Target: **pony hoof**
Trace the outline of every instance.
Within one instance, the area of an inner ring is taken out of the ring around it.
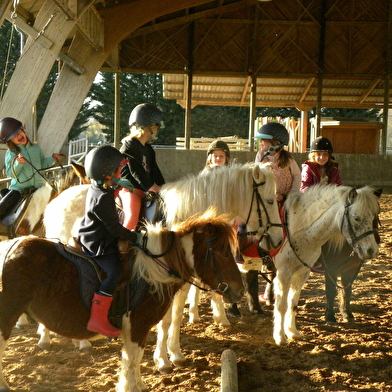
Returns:
[[[264,315],[264,311],[260,308],[255,308],[257,309],[250,309],[250,311],[252,314],[259,315]]]
[[[172,373],[173,372],[173,368],[170,366],[163,366],[165,367],[158,368],[159,373],[163,375]]]
[[[237,309],[228,308],[227,310],[228,314],[234,317],[240,317],[242,316],[240,311]]]
[[[175,367],[177,367],[181,368],[187,366],[187,362],[185,358],[184,360],[174,360],[173,363]]]
[[[51,348],[51,344],[46,342],[42,342],[44,343],[39,343],[38,345],[40,349],[45,350],[50,350]],[[1,392],[1,389],[0,391]]]
[[[336,320],[326,320],[326,324],[330,326],[334,326],[338,325],[338,324]]]

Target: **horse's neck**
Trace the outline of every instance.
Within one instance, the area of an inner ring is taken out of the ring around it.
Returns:
[[[314,208],[307,208],[302,211],[290,211],[288,217],[288,226],[289,236],[292,243],[299,247],[314,247],[312,248],[320,247],[327,241],[340,231],[341,211],[341,206],[337,203],[332,202],[324,205],[315,203]]]

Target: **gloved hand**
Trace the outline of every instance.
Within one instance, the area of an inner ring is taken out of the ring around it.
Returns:
[[[133,193],[134,189],[134,187],[131,182],[127,179],[121,178],[120,179],[112,178],[112,181],[116,183],[119,187],[127,189],[132,193]]]
[[[135,240],[132,240],[132,243],[136,245],[141,245],[143,241],[144,233],[138,232],[134,230],[131,230],[134,235]]]

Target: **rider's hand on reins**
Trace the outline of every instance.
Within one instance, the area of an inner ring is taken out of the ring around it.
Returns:
[[[18,154],[16,158],[17,162],[21,164],[25,163],[26,161],[26,160],[22,154]]]
[[[61,162],[65,159],[65,155],[61,153],[53,153],[52,155],[53,159],[57,162]]]

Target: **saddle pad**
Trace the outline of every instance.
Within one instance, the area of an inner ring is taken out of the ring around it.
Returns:
[[[79,275],[79,281],[80,295],[86,308],[89,309],[91,308],[91,303],[94,293],[99,289],[101,282],[99,274],[99,268],[92,259],[85,257],[79,253],[73,251],[71,247],[67,246],[60,242],[56,242],[55,245],[57,251],[63,256],[75,264],[78,269]]]
[[[78,269],[79,275],[79,279],[80,295],[86,308],[90,309],[93,296],[98,290],[102,281],[101,277],[103,273],[102,269],[90,258],[83,256],[73,248],[58,241],[55,245],[58,252],[66,258],[75,264]],[[120,285],[116,291],[110,313],[110,317],[117,319],[115,325],[120,329],[121,323],[122,315],[138,306],[142,301],[149,287],[148,283],[144,279],[138,278],[124,285]]]

